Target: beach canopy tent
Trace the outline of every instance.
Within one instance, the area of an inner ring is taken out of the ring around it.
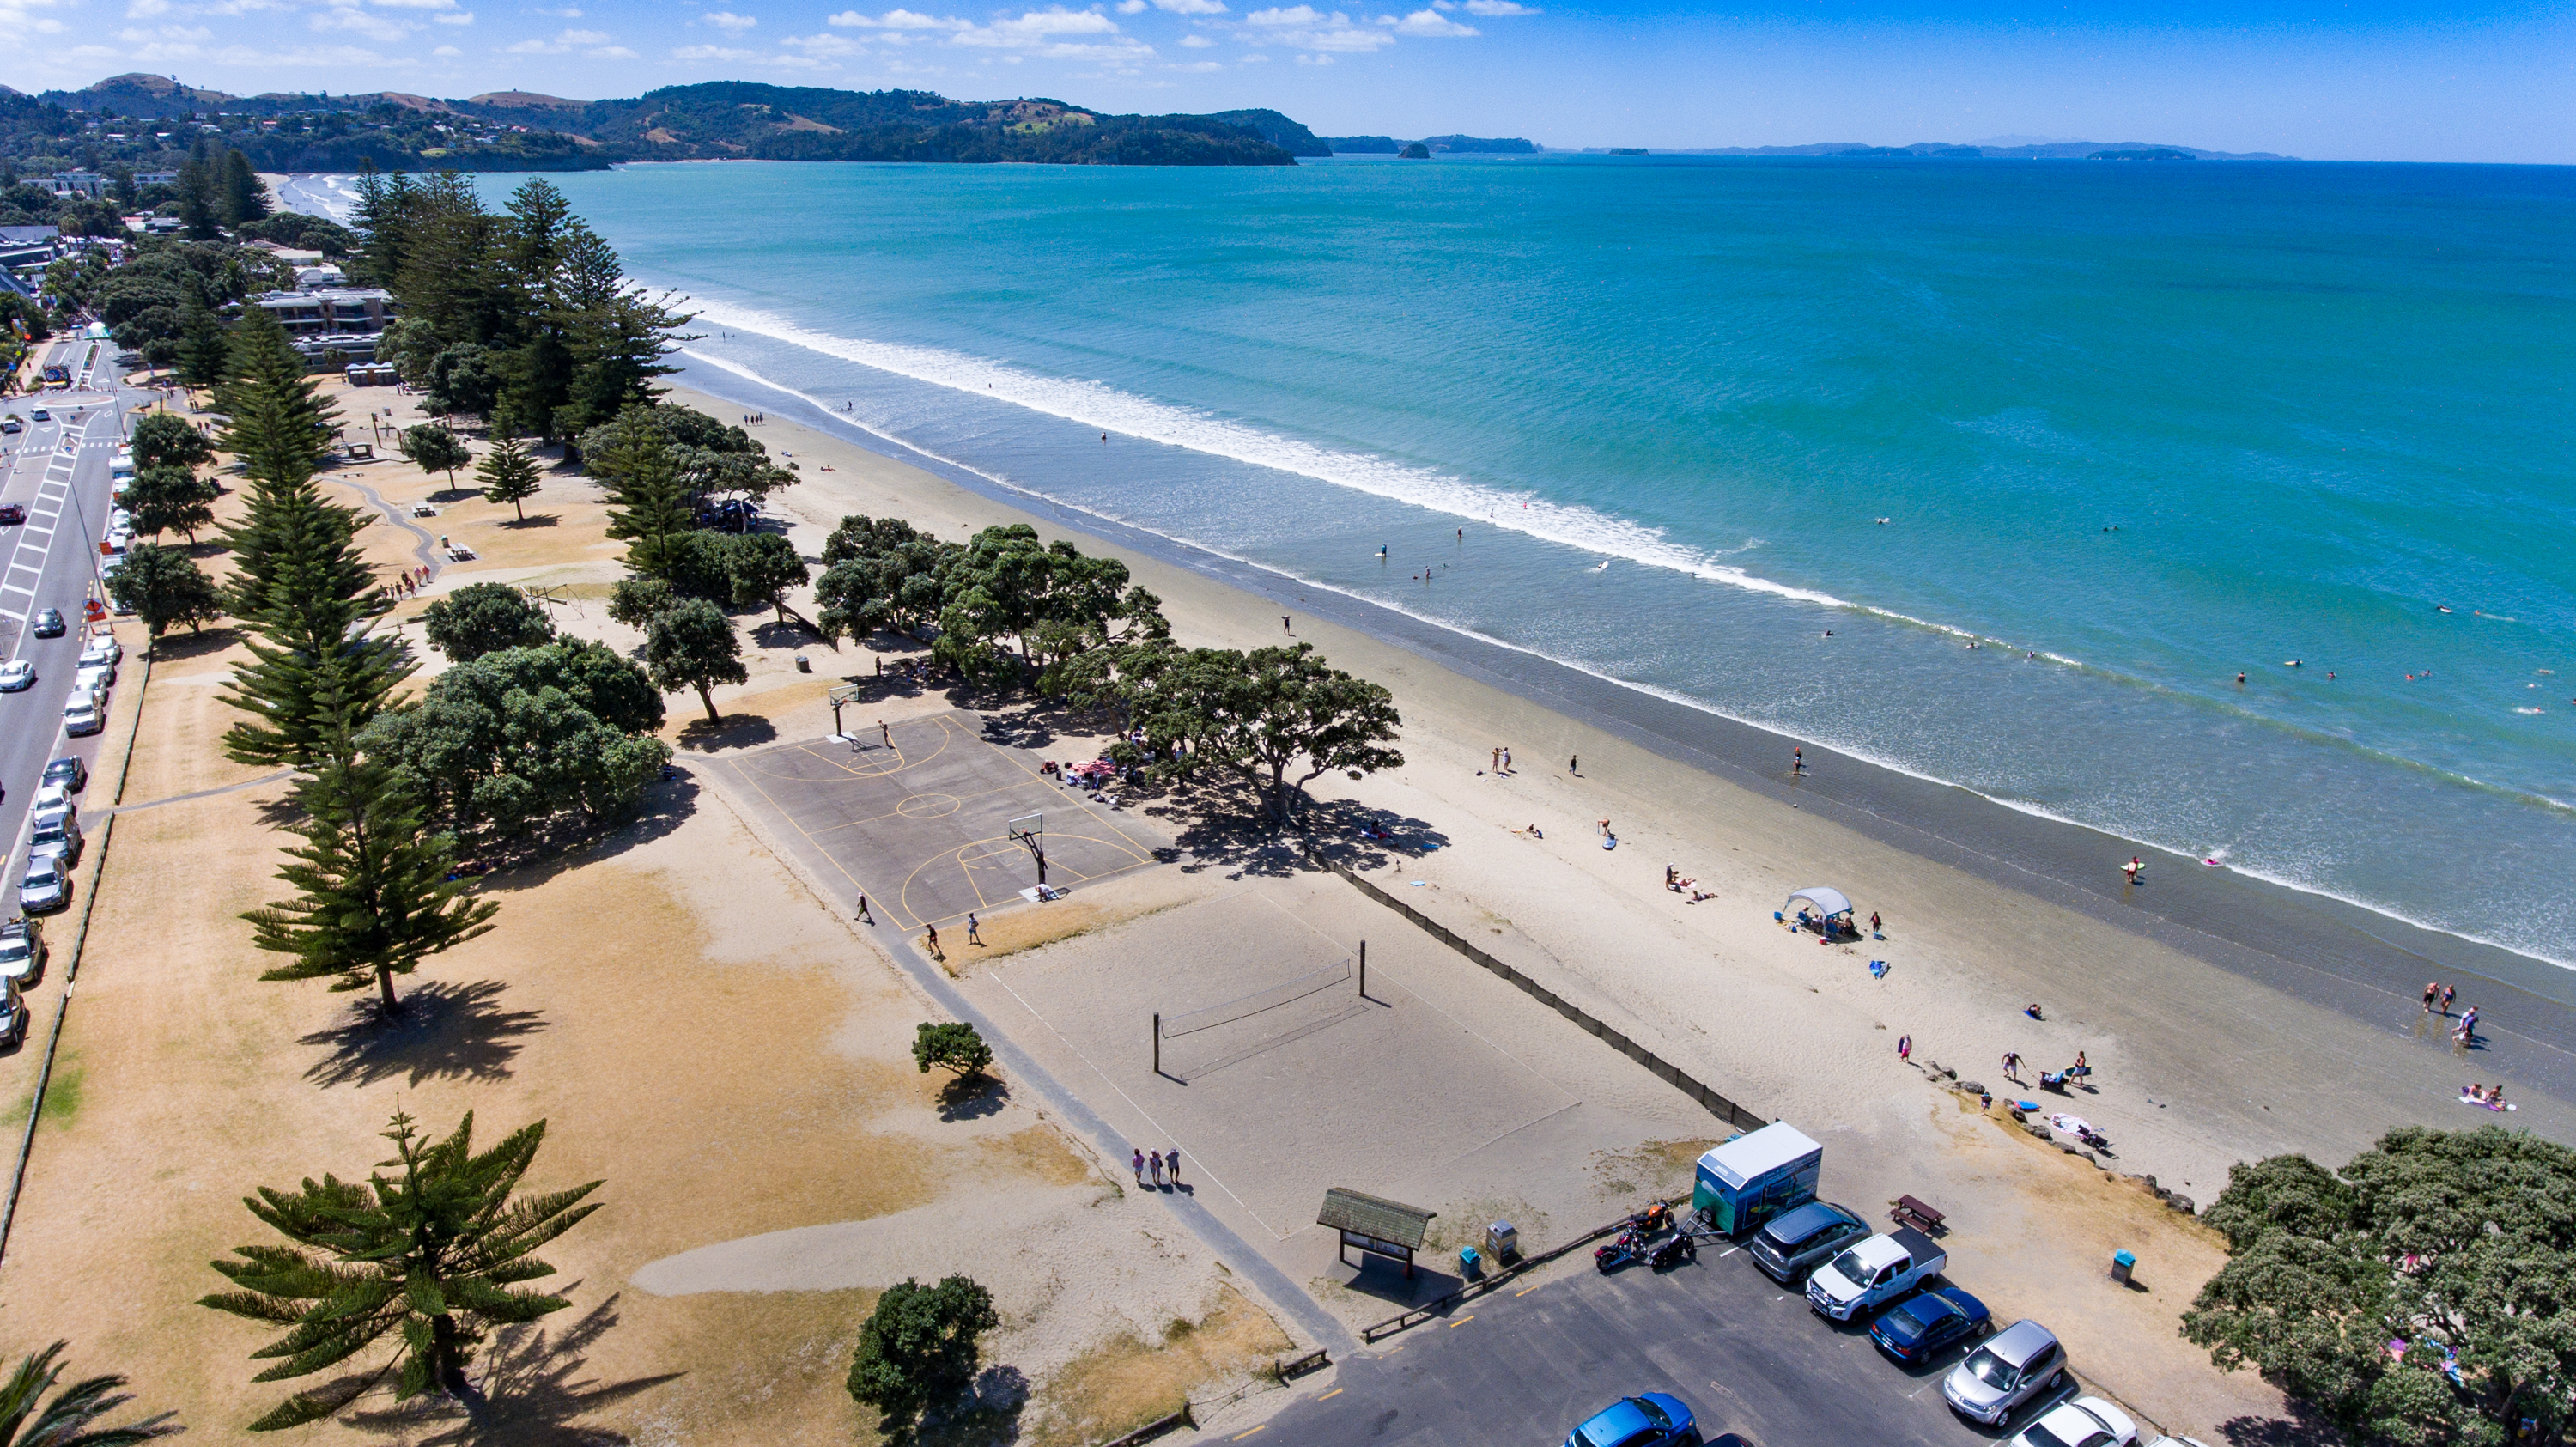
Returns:
[[[1853,905],[1841,891],[1828,887],[1812,887],[1793,892],[1787,899],[1783,913],[1793,918],[1802,900],[1812,906],[1816,912],[1828,919],[1849,915],[1853,910]]]
[[[1429,1223],[1438,1213],[1339,1187],[1329,1188],[1316,1223],[1339,1232],[1338,1259],[1349,1265],[1347,1250],[1353,1248],[1401,1262],[1408,1278],[1413,1274],[1414,1254],[1422,1245]]]

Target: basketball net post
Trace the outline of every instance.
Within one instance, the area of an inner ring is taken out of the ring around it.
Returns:
[[[1160,1067],[1160,1012],[1155,1012],[1153,1016],[1153,1070],[1158,1076],[1162,1074]]]
[[[1366,984],[1367,954],[1367,944],[1364,939],[1359,943],[1358,956],[1358,992],[1361,999],[1368,999]]]

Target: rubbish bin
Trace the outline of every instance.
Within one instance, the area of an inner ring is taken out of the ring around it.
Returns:
[[[1489,1224],[1486,1239],[1486,1251],[1496,1262],[1507,1262],[1518,1254],[1516,1226],[1507,1221],[1497,1221]]]
[[[2123,1249],[2114,1253],[2110,1274],[2113,1281],[2125,1285],[2130,1283],[2136,1258],[2130,1251]]]
[[[1462,1247],[1459,1253],[1462,1278],[1469,1281],[1477,1280],[1481,1274],[1481,1259],[1476,1247]]]
[[[809,657],[805,655],[795,655],[794,664],[798,672],[811,673],[811,666]]]

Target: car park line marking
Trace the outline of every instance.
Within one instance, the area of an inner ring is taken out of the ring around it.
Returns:
[[[1313,1399],[1317,1401],[1327,1400],[1347,1389],[1341,1387],[1337,1387]]]
[[[1519,1292],[1515,1293],[1516,1298],[1527,1295],[1536,1290],[1540,1289],[1540,1285],[1533,1285],[1532,1287],[1526,1288]]]
[[[1265,1423],[1257,1426],[1243,1433],[1235,1435],[1231,1440],[1240,1441],[1267,1429],[1268,1424]]]
[[[1731,1247],[1726,1251],[1722,1253],[1715,1259],[1720,1261],[1744,1248],[1738,1247]]]
[[[1449,1324],[1449,1329],[1453,1330],[1462,1327],[1476,1318],[1472,1314]]]

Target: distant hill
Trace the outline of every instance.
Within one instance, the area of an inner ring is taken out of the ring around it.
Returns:
[[[12,104],[31,108],[25,116],[0,118],[0,154],[72,164],[67,138],[81,130],[80,113],[211,122],[262,171],[347,171],[370,163],[383,170],[591,170],[624,161],[743,159],[1161,165],[1292,165],[1299,156],[1328,156],[1331,149],[1303,125],[1272,109],[1244,109],[1212,116],[1112,114],[1043,97],[963,103],[926,91],[859,92],[729,81],[667,88],[634,98],[582,101],[511,89],[449,100],[392,91],[350,95],[270,93],[247,98],[185,85],[168,77],[134,73]],[[134,124],[97,137],[98,163],[160,169],[194,134]]]
[[[1433,154],[1535,154],[1541,149],[1528,140],[1519,138],[1490,139],[1458,135],[1424,137],[1422,142]]]
[[[1290,165],[1295,155],[1252,130],[1209,115],[1108,115],[1047,98],[964,103],[923,91],[854,92],[745,82],[716,82],[661,89],[635,99],[594,101],[551,122],[638,160],[744,158],[811,160],[1181,165]],[[1310,132],[1274,112],[1259,112],[1288,127],[1323,154]]]
[[[1396,154],[1400,149],[1400,142],[1388,136],[1348,136],[1324,138],[1332,154]]]
[[[1662,153],[1737,156],[1817,156],[2021,159],[2070,159],[2148,157],[2163,159],[2293,160],[2298,158],[2270,153],[2229,153],[2182,146],[2129,142],[2065,141],[2006,146],[1920,142],[1904,147],[1875,146],[1857,142],[1827,142],[1788,146],[1693,148]]]
[[[1274,110],[1251,109],[1216,113],[1209,118],[1251,131],[1296,157],[1320,157],[1332,154],[1331,146],[1303,125]]]

